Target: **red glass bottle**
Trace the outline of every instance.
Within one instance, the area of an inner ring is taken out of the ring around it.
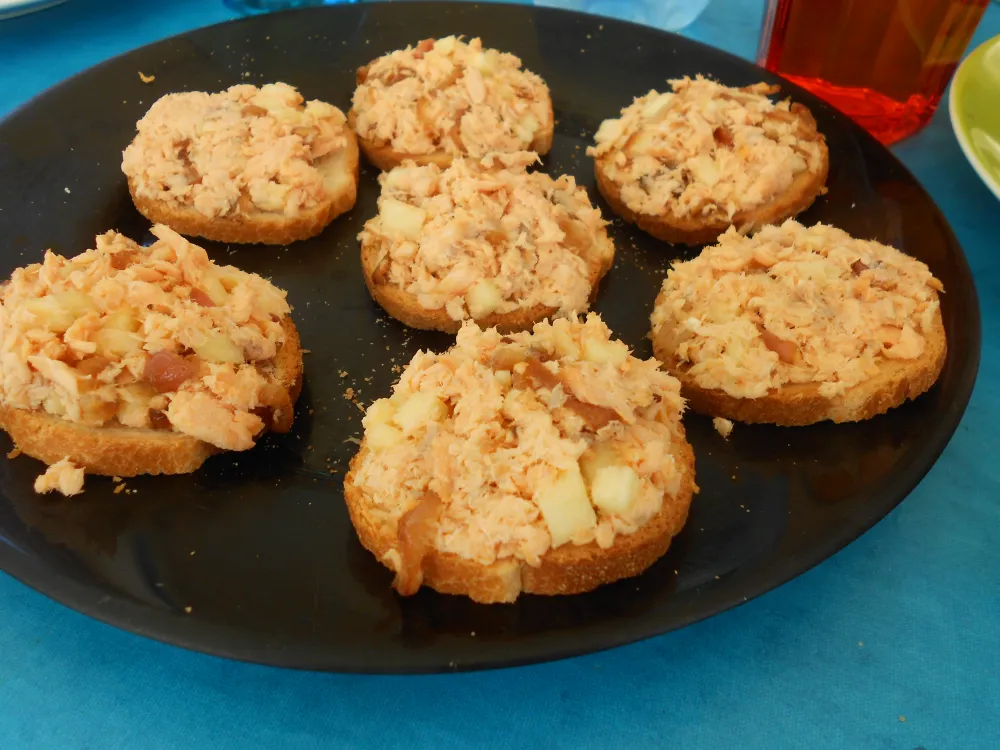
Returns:
[[[887,145],[915,133],[929,121],[990,0],[769,0],[757,57],[758,63],[815,93],[851,117]]]

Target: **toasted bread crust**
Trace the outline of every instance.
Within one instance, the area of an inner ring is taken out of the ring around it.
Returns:
[[[403,289],[374,279],[379,260],[379,249],[371,243],[361,242],[361,264],[366,285],[372,298],[391,316],[412,328],[457,333],[463,321],[451,319],[444,308],[429,310],[420,305],[417,297]],[[496,327],[502,334],[528,330],[536,323],[558,313],[558,308],[539,304],[505,313],[493,313],[474,321],[483,329]],[[591,300],[596,298],[600,282],[613,265],[613,243],[605,232],[599,241],[610,246],[612,251],[606,262],[597,263],[589,259],[588,277],[592,289]]]
[[[675,437],[673,449],[682,473],[680,487],[675,497],[665,497],[661,511],[632,535],[618,535],[610,548],[602,549],[594,542],[578,546],[567,544],[546,553],[537,569],[512,557],[486,565],[449,553],[433,552],[423,560],[423,584],[441,593],[464,595],[480,603],[513,602],[520,593],[547,595],[562,595],[588,592],[606,583],[640,574],[666,553],[673,537],[678,534],[686,521],[692,497],[695,491],[693,450],[682,433]],[[354,476],[366,450],[364,444],[352,461],[351,469],[345,479],[345,498],[350,516],[362,544],[381,562],[385,553],[396,545],[396,529],[378,526],[369,513],[370,503],[363,490],[355,484]]]
[[[614,151],[595,160],[595,174],[598,190],[614,213],[656,238],[672,244],[699,245],[713,242],[731,226],[752,231],[769,224],[778,224],[808,209],[818,196],[824,193],[829,169],[829,155],[824,136],[817,134],[822,157],[821,167],[817,172],[805,171],[797,175],[788,189],[771,200],[751,210],[737,212],[730,221],[715,217],[705,219],[693,216],[677,216],[670,212],[656,215],[633,212],[622,199],[620,187],[609,177],[606,166],[614,158]],[[807,108],[796,103],[791,111],[815,129],[815,121]]]
[[[652,337],[655,357],[681,382],[683,395],[692,411],[746,423],[768,423],[786,426],[801,426],[829,420],[838,423],[860,421],[874,417],[924,393],[936,382],[943,368],[947,353],[946,335],[940,310],[936,313],[923,355],[913,360],[882,360],[877,375],[850,388],[840,396],[830,398],[819,395],[819,384],[789,384],[757,399],[736,398],[719,389],[705,389],[694,382],[677,359],[671,342],[678,339],[666,322]]]
[[[133,178],[128,179],[129,191],[137,210],[153,223],[162,223],[184,235],[201,237],[219,242],[282,245],[318,235],[335,218],[353,208],[356,199],[359,168],[359,150],[353,131],[348,131],[348,142],[344,169],[350,173],[351,179],[343,190],[330,196],[328,200],[289,218],[281,214],[270,212],[247,214],[242,212],[218,217],[208,217],[189,206],[181,207],[165,202],[138,195]]]
[[[443,150],[420,154],[410,154],[397,151],[388,144],[383,144],[357,135],[358,142],[366,160],[381,171],[387,171],[399,165],[406,160],[411,160],[418,165],[435,164],[443,168],[449,166],[456,155]],[[540,155],[548,153],[551,148],[554,134],[554,115],[550,98],[547,102],[546,119],[542,122],[531,143],[525,150],[532,151]],[[352,107],[348,114],[348,121],[351,128],[355,129],[356,114]]]
[[[132,428],[119,426],[92,427],[70,422],[43,412],[0,406],[0,427],[8,433],[20,451],[47,464],[52,464],[67,457],[88,473],[124,477],[146,474],[179,474],[192,472],[199,468],[207,458],[220,450],[211,444],[173,431]],[[282,323],[286,333],[286,341],[273,361],[274,373],[294,404],[301,390],[302,370],[302,352],[297,329],[290,318],[285,318]]]

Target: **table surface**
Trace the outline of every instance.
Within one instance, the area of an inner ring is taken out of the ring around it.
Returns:
[[[925,131],[893,148],[942,207],[968,256],[982,301],[984,347],[979,379],[967,414],[941,459],[910,497],[860,540],[800,578],[735,610],[674,633],[616,650],[549,664],[483,673],[414,677],[350,676],[297,672],[231,662],[162,645],[87,619],[0,573],[0,748],[349,747],[604,747],[620,742],[626,747],[723,748],[738,739],[743,746],[777,748],[994,748],[1000,746],[1000,471],[996,425],[1000,420],[998,338],[1000,286],[996,248],[990,225],[1000,208],[962,156],[943,106]],[[57,8],[0,23],[0,116],[62,79],[113,55],[173,34],[234,17],[218,0],[145,1],[74,0]],[[716,0],[684,34],[752,59],[763,0]],[[1000,33],[1000,7],[991,4],[972,45]]]

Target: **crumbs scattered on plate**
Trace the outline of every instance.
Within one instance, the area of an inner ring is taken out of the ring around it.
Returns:
[[[732,421],[722,417],[715,417],[713,420],[713,425],[716,431],[726,440],[732,432],[734,425]]]

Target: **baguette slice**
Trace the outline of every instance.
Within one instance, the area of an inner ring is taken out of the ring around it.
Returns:
[[[374,401],[366,411],[364,439],[345,479],[345,500],[362,544],[397,575],[393,586],[404,597],[425,586],[485,603],[514,601],[520,593],[573,594],[640,573],[663,555],[685,522],[694,491],[694,457],[681,422],[684,406],[679,384],[652,359],[638,360],[615,338],[595,313],[583,321],[562,318],[537,324],[531,332],[507,336],[466,323],[452,348],[443,354],[418,353],[400,376],[391,396]]]
[[[435,330],[456,334],[464,322],[450,317],[444,308],[434,310],[423,308],[415,295],[401,288],[375,278],[380,258],[380,250],[371,242],[361,241],[361,261],[364,279],[371,296],[389,315],[410,327],[425,330]],[[496,328],[503,333],[528,330],[537,322],[555,315],[559,308],[540,304],[527,308],[523,308],[504,313],[492,313],[475,321],[480,328]],[[596,299],[600,282],[613,265],[613,250],[609,253],[594,254],[596,260],[588,264],[588,276],[592,289],[590,300]],[[604,240],[610,245],[610,240],[605,236]]]
[[[925,392],[939,378],[948,352],[938,293],[944,289],[925,264],[886,244],[854,238],[842,230],[821,223],[808,228],[790,219],[780,226],[768,226],[749,238],[732,229],[692,260],[675,263],[664,280],[651,317],[654,354],[682,384],[682,391],[695,411],[738,421],[800,426],[822,421],[847,422],[868,419]]]
[[[552,148],[554,117],[550,91],[540,76],[522,68],[519,58],[483,46],[480,38],[464,41],[461,37],[451,36],[423,40],[414,46],[392,51],[357,69],[357,86],[348,115],[349,126],[356,132],[365,159],[384,172],[410,160],[421,165],[434,164],[445,167],[456,157],[527,151],[544,154]],[[472,118],[463,130],[461,123],[464,117]],[[498,116],[503,126],[492,122]]]
[[[448,166],[459,155],[440,149],[427,153],[409,153],[397,150],[391,144],[378,142],[358,135],[357,139],[360,149],[367,161],[381,171],[387,171],[396,167],[408,159],[419,165],[435,164],[443,168]],[[543,155],[551,150],[554,133],[554,117],[551,102],[549,100],[546,115],[530,144],[524,149]],[[353,109],[348,114],[348,119],[351,129],[355,129],[356,115]]]
[[[910,360],[882,360],[876,375],[847,389],[844,393],[834,398],[822,397],[817,383],[786,385],[759,398],[737,398],[720,389],[707,389],[700,386],[687,373],[674,352],[678,333],[668,322],[652,335],[654,354],[681,383],[683,394],[692,410],[696,412],[746,423],[767,423],[788,426],[801,426],[829,420],[838,423],[861,421],[874,417],[919,396],[931,388],[940,376],[947,356],[946,335],[939,309],[935,316],[925,350],[920,357]]]
[[[603,219],[585,191],[571,179],[527,171],[539,158],[532,152],[521,152],[478,159],[462,158],[447,167],[407,163],[380,176],[379,214],[368,221],[360,234],[362,271],[371,296],[393,317],[414,328],[458,332],[462,323],[447,312],[472,317],[481,328],[498,328],[505,333],[529,329],[537,321],[558,314],[568,315],[585,311],[596,296],[599,282],[613,265],[615,249]],[[456,236],[471,243],[456,258],[440,251]],[[477,296],[476,284],[499,281],[491,294]],[[423,294],[437,295],[437,307],[420,301]],[[458,272],[461,285],[447,286]],[[562,236],[544,228],[558,225]],[[460,289],[465,301],[453,299]],[[461,311],[453,309],[456,301],[461,302]],[[442,204],[440,196],[451,198]]]
[[[621,199],[621,187],[608,177],[607,168],[610,157],[595,159],[595,176],[598,190],[614,213],[656,238],[672,244],[699,245],[713,242],[732,225],[747,231],[755,231],[766,225],[777,224],[808,209],[817,197],[827,192],[825,187],[829,166],[828,152],[824,142],[822,149],[823,156],[822,167],[816,172],[807,171],[798,174],[787,189],[767,202],[750,210],[738,211],[731,220],[717,216],[704,218],[689,216],[678,216],[669,211],[658,215],[633,212]]]
[[[127,477],[145,474],[179,474],[192,472],[199,468],[208,457],[221,450],[210,444],[172,430],[157,430],[115,426],[91,427],[72,422],[41,412],[8,407],[0,404],[0,427],[8,433],[20,451],[49,465],[69,457],[73,463],[92,474]],[[273,361],[267,365],[268,370],[288,393],[290,401],[293,405],[301,390],[302,352],[297,330],[290,317],[282,320],[287,339]],[[274,425],[275,431],[287,431],[291,423],[291,415],[283,415],[282,426]]]
[[[777,224],[807,209],[824,191],[829,168],[829,151],[810,110],[800,103],[774,105],[765,96],[777,93],[779,87],[759,84],[741,88],[728,88],[700,76],[671,81],[675,93],[650,92],[622,110],[622,118],[606,120],[594,136],[598,144],[587,151],[594,158],[597,188],[615,213],[654,237],[675,244],[698,245],[712,242],[731,226],[750,232],[769,224]],[[789,185],[762,202],[738,207],[745,194],[772,193],[762,162],[772,168],[782,163],[793,176]],[[653,205],[639,206],[634,194],[631,207],[623,192],[623,187],[637,181]],[[669,170],[658,177],[640,170],[640,158],[643,164],[658,163]],[[731,217],[726,207],[735,199],[738,209]],[[705,146],[703,134],[711,132],[715,143]],[[629,161],[616,163],[624,155]]]
[[[639,575],[665,554],[674,536],[678,534],[685,523],[695,486],[693,450],[681,431],[671,448],[682,469],[681,485],[675,497],[665,498],[661,511],[632,535],[617,535],[611,548],[601,549],[596,542],[581,545],[566,544],[546,552],[538,568],[512,558],[503,559],[486,566],[454,554],[432,550],[423,560],[423,584],[441,593],[467,596],[478,603],[513,602],[521,593],[545,595],[564,595],[588,592],[604,584]],[[368,496],[354,481],[356,468],[364,459],[366,448],[363,442],[361,449],[352,461],[350,470],[345,479],[345,495],[349,513],[362,545],[382,561],[384,554],[398,545],[397,529],[379,524]]]
[[[191,206],[183,206],[138,195],[134,178],[128,179],[130,193],[137,210],[152,222],[165,224],[181,234],[200,237],[220,242],[282,245],[316,236],[338,216],[350,210],[356,201],[359,170],[359,154],[357,142],[352,131],[347,131],[347,147],[317,161],[316,167],[323,173],[325,186],[328,193],[327,199],[310,208],[300,210],[295,216],[287,217],[282,213],[257,210],[249,212],[241,211],[213,218],[204,215]]]

